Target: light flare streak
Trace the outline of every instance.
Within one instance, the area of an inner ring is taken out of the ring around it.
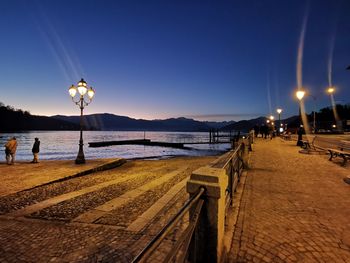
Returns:
[[[307,25],[309,8],[308,4],[305,11],[305,14],[303,20],[302,27],[300,35],[298,47],[297,62],[297,66],[296,70],[297,76],[297,87],[299,91],[303,89],[302,78],[302,69],[303,55],[305,38]],[[305,109],[304,100],[299,100],[299,105],[300,113],[302,121],[306,134],[310,134],[310,127],[309,127]]]
[[[70,84],[83,76],[86,76],[83,71],[78,59],[74,54],[73,50],[68,48],[67,44],[59,34],[52,23],[44,10],[41,6],[37,5],[38,15],[34,14],[32,15],[36,22],[40,33],[45,41],[55,60],[61,70],[67,81]]]

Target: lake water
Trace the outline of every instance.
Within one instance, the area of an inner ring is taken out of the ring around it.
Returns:
[[[114,158],[118,157],[130,159],[133,158],[165,158],[175,156],[194,156],[215,155],[221,153],[229,148],[230,144],[194,145],[185,145],[191,147],[190,150],[161,147],[133,145],[112,146],[106,147],[92,148],[88,147],[88,142],[140,139],[146,138],[155,141],[188,143],[191,142],[206,142],[210,139],[208,133],[196,132],[138,132],[116,131],[84,131],[84,151],[86,159],[104,158]],[[64,160],[75,159],[77,155],[79,146],[79,131],[32,131],[20,133],[4,133],[0,134],[0,145],[2,146],[6,143],[8,139],[14,136],[17,138],[18,144],[16,160],[32,160],[32,155],[31,151],[35,136],[39,138],[41,142],[39,159],[44,160]],[[3,150],[3,160],[5,160],[5,155]]]

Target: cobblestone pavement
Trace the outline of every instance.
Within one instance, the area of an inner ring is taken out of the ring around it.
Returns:
[[[71,160],[48,161],[44,161],[34,164],[23,161],[17,162],[13,165],[7,165],[6,162],[0,162],[0,176],[1,180],[0,191],[0,196],[4,196],[30,188],[57,180],[61,180],[66,177],[71,176],[79,172],[85,171],[96,167],[100,167],[111,162],[117,162],[122,159],[98,159],[96,160],[87,160],[86,164],[77,165]]]
[[[15,184],[17,174],[12,174],[14,182],[7,184],[7,190],[10,194],[0,197],[0,262],[130,262],[179,208],[186,201],[187,197],[184,187],[179,188],[170,202],[158,204],[158,200],[167,194],[174,186],[190,175],[192,171],[213,161],[216,157],[205,157],[187,158],[183,157],[168,160],[148,161],[132,161],[114,169],[47,185],[33,188],[21,192],[13,193],[10,186]],[[89,223],[78,222],[73,219],[103,204],[129,194],[128,198],[123,205],[111,210],[100,220]],[[149,210],[158,211],[140,231],[130,231],[127,227]],[[157,253],[153,256],[153,260],[159,260],[170,247],[176,239],[181,226],[172,232]],[[144,188],[141,194],[134,194],[138,188]],[[182,221],[182,225],[186,224],[187,220],[186,216]],[[20,213],[29,208],[30,213]],[[90,189],[86,194],[83,189]],[[45,203],[43,207],[39,205]]]
[[[329,162],[326,155],[310,155],[299,153],[299,149],[293,141],[287,142],[278,138],[271,140],[258,139],[254,145],[251,160],[251,168],[248,173],[242,199],[233,241],[228,260],[230,262],[350,262],[350,186],[342,180],[350,174],[349,164],[346,168],[340,166],[338,161]]]

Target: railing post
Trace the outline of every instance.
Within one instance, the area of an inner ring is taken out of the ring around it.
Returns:
[[[189,256],[189,262],[220,262],[222,258],[225,221],[225,191],[228,184],[228,178],[225,169],[213,168],[209,166],[205,166],[194,171],[191,175],[190,179],[187,183],[187,191],[190,195],[194,195],[200,187],[204,187],[206,189],[205,196],[205,201],[196,231],[191,242],[191,248]]]

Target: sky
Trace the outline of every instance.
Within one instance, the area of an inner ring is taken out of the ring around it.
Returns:
[[[143,119],[161,119],[181,116],[201,120],[238,120],[273,115],[277,116],[276,109],[283,108],[282,118],[298,114],[298,104],[294,95],[298,86],[297,77],[298,53],[300,60],[301,84],[308,92],[305,101],[306,112],[310,112],[330,105],[330,99],[325,90],[329,83],[336,86],[335,99],[337,103],[350,103],[350,70],[345,70],[350,64],[350,0],[275,0],[219,0],[215,1],[195,0],[124,1],[110,0],[95,1],[61,0],[0,0],[0,102],[39,115],[79,115],[79,109],[72,102],[68,92],[69,87],[83,78],[96,90],[94,100],[84,109],[84,114],[109,113]]]

